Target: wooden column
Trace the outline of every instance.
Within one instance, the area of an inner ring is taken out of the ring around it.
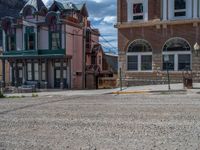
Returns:
[[[27,69],[26,60],[23,60],[23,84],[25,84],[27,80]]]
[[[67,65],[69,66],[69,71],[68,69],[69,73],[69,83],[68,88],[72,88],[72,76],[71,63],[71,59],[68,59],[68,61]]]
[[[3,58],[2,63],[2,87],[5,87],[5,60]]]
[[[45,89],[49,88],[48,87],[48,59],[46,59],[45,62]]]
[[[38,83],[39,87],[40,88],[41,88],[42,76],[42,63],[41,59],[38,59],[38,74],[39,72],[38,76],[39,80],[39,85]]]
[[[61,60],[60,73],[60,88],[63,89],[64,88],[63,81],[63,59]]]
[[[15,67],[14,72],[15,77],[14,75],[15,81],[15,87],[18,87],[18,77],[17,73],[18,75],[18,70],[17,61],[15,59],[15,66],[14,69]]]

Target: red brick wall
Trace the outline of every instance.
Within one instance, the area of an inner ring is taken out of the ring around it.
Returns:
[[[156,19],[160,19],[161,17],[161,0],[149,0],[148,3],[148,12],[149,20]]]
[[[160,53],[162,49],[163,46],[168,39],[175,37],[180,37],[186,39],[190,44],[192,48],[196,42],[200,43],[200,26],[194,27],[193,24],[183,24],[181,25],[168,25],[167,28],[163,28],[163,26],[160,26],[160,29],[158,29],[154,26],[146,27],[139,27],[123,29],[119,29],[118,31],[119,31],[118,35],[119,35],[118,39],[119,43],[119,49],[123,51],[126,51],[128,44],[136,39],[144,39],[148,41],[151,44],[154,51],[152,52],[156,53]]]
[[[148,3],[148,10],[149,20],[156,19],[160,19],[161,17],[161,0],[149,0]],[[118,22],[127,22],[127,4],[126,0],[118,0],[117,2],[118,8],[117,10]]]

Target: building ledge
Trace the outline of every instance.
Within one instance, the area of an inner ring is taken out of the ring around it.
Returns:
[[[139,22],[119,22],[113,26],[116,28],[121,29],[125,28],[138,27],[142,27],[157,26],[155,27],[163,26],[165,29],[167,26],[168,25],[173,25],[188,24],[193,24],[193,26],[197,26],[198,24],[199,22],[200,24],[200,19],[195,19],[179,20],[168,20],[164,21],[159,19],[156,19],[147,21]]]
[[[12,57],[10,58],[21,57],[51,57],[64,56],[62,57],[66,56],[66,54],[65,49],[52,50],[46,49],[48,50],[27,50],[15,51],[3,52],[3,55],[0,57],[4,58],[8,58]]]

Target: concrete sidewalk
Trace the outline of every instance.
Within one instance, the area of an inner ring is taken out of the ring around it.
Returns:
[[[170,89],[169,91],[168,86],[167,84],[159,85],[153,85],[137,86],[127,87],[123,87],[121,91],[119,87],[116,91],[112,92],[112,94],[141,94],[146,93],[163,92],[182,92],[191,91],[191,92],[195,90],[195,91],[199,89],[200,92],[200,83],[194,83],[193,85],[194,89],[186,90],[188,89],[184,88],[182,83],[177,83],[179,84],[170,84]]]
[[[167,83],[164,85],[155,85],[137,86],[127,87],[123,87],[123,89],[121,92],[120,88],[110,89],[89,90],[49,90],[41,92],[33,93],[21,93],[5,94],[6,97],[20,97],[24,96],[26,97],[41,96],[45,96],[49,97],[54,96],[79,96],[84,95],[88,96],[93,95],[112,94],[141,94],[157,92],[169,92]],[[184,89],[183,84],[170,84],[171,88],[170,92],[183,92],[185,91],[196,92],[200,91],[200,83],[195,83],[194,86],[195,89],[191,89],[191,90]]]

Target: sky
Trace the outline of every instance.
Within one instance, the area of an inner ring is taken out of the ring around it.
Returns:
[[[82,3],[86,2],[86,5],[88,9],[89,15],[89,19],[92,23],[92,27],[97,28],[99,29],[101,34],[100,41],[103,47],[105,52],[109,52],[108,51],[117,53],[117,31],[114,27],[114,25],[116,22],[116,12],[117,8],[116,0],[67,0],[69,1],[76,4]],[[49,1],[54,1],[52,0],[43,0],[44,3],[46,3]]]

